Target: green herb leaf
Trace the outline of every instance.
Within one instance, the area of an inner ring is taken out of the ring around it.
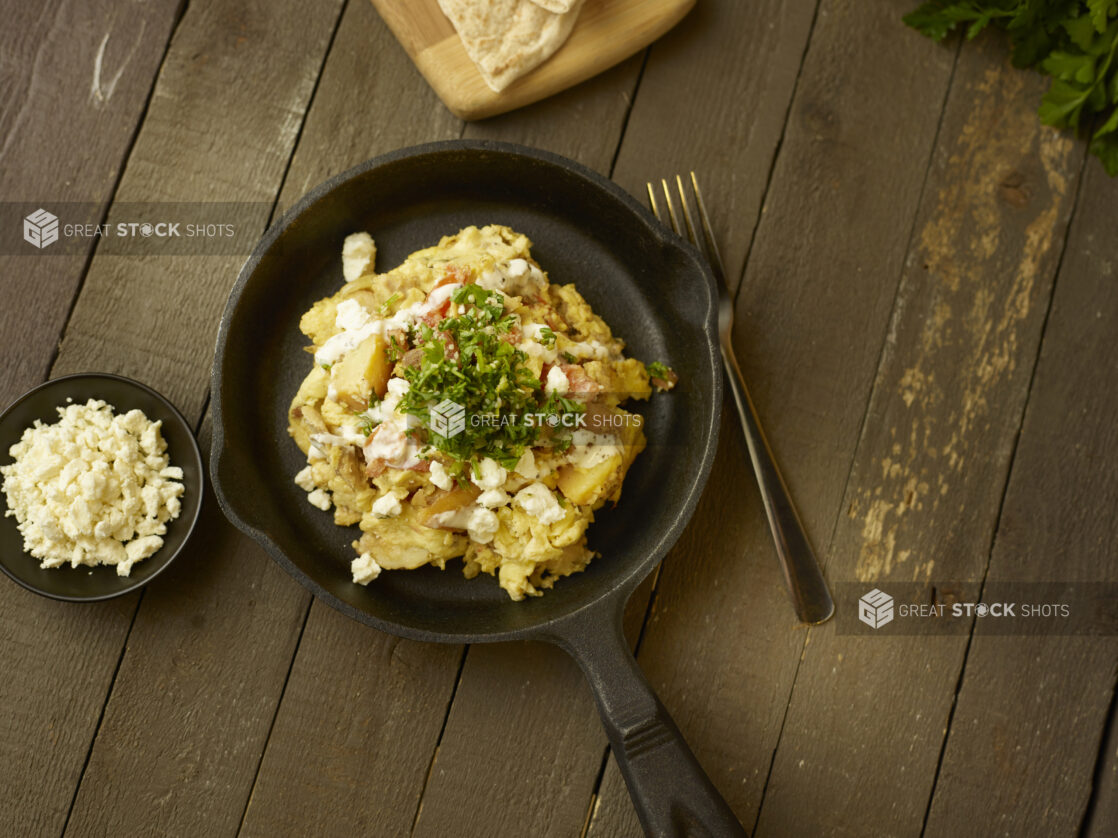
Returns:
[[[1092,140],[1089,150],[1101,160],[1109,176],[1118,176],[1118,132],[1112,131]]]
[[[380,312],[382,315],[387,314],[392,305],[393,305],[401,299],[401,293],[396,292],[386,299],[384,303],[380,307]]]
[[[1118,16],[1118,0],[1088,0],[1087,5],[1089,10],[1091,21],[1094,27],[1100,34],[1105,32],[1107,28],[1109,18]]]
[[[967,37],[972,38],[989,25],[1001,27],[1010,35],[1013,63],[1019,67],[1036,67],[1053,79],[1039,106],[1039,117],[1043,123],[1057,127],[1076,129],[1082,124],[1106,118],[1093,135],[1090,151],[1100,158],[1109,173],[1115,174],[1114,151],[1116,129],[1111,127],[1113,115],[1107,112],[1118,100],[1118,0],[927,0],[903,18],[905,23],[937,41],[942,40],[958,26],[965,24]]]
[[[1077,127],[1082,109],[1087,100],[1087,94],[1080,86],[1055,78],[1043,98],[1039,110],[1040,119],[1044,124],[1060,127]]]
[[[967,38],[974,38],[990,21],[995,16],[1003,11],[995,8],[983,9],[981,3],[967,2],[948,2],[944,0],[929,0],[903,18],[905,23],[925,35],[941,42],[959,23],[968,23]]]

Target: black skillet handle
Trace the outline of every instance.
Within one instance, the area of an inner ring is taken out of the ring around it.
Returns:
[[[596,618],[586,615],[556,629],[552,639],[574,657],[586,675],[596,699],[603,724],[645,833],[656,838],[733,838],[747,834],[703,770],[668,713],[647,682],[623,635],[620,606]]]

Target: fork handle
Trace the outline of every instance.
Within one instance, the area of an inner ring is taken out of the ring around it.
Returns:
[[[803,623],[814,624],[824,622],[834,614],[834,604],[818,562],[764,434],[733,351],[723,343],[721,349],[725,370],[744,434],[768,522],[785,580],[797,616]]]

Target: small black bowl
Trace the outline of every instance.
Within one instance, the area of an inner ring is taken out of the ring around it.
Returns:
[[[0,491],[0,569],[18,584],[38,594],[60,600],[76,602],[99,601],[122,595],[138,589],[155,577],[174,560],[191,535],[199,515],[203,491],[204,471],[198,446],[190,426],[173,405],[157,392],[134,380],[111,374],[90,373],[72,375],[51,380],[25,393],[0,414],[0,466],[14,462],[8,451],[37,419],[51,425],[59,420],[56,408],[72,403],[85,404],[90,398],[106,401],[118,415],[139,408],[151,421],[162,420],[161,434],[167,443],[171,465],[182,467],[184,491],[180,516],[168,523],[163,546],[153,555],[134,565],[130,576],[118,576],[113,566],[40,568],[39,561],[23,550],[23,541],[14,516],[8,516],[7,497]]]

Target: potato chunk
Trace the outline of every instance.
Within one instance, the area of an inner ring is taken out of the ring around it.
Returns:
[[[465,525],[457,526],[450,524],[437,525],[432,522],[433,518],[443,513],[454,512],[473,503],[479,495],[479,488],[471,485],[467,487],[458,487],[445,491],[441,491],[433,496],[431,502],[417,513],[419,522],[424,526],[448,529],[465,529]]]
[[[619,452],[587,468],[572,464],[565,465],[559,469],[557,485],[566,498],[578,506],[591,505],[608,496],[623,476],[622,466],[623,460]]]
[[[387,355],[387,344],[381,335],[372,335],[335,364],[331,369],[331,380],[337,392],[337,401],[355,411],[367,409],[373,392],[380,398],[384,396],[391,370]]]

